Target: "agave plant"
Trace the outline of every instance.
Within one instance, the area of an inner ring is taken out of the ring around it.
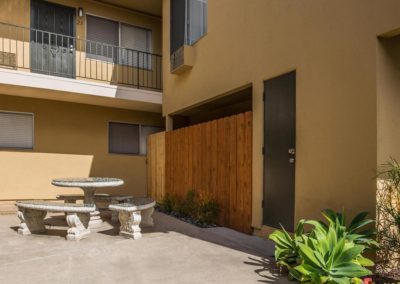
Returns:
[[[302,235],[303,242],[298,242],[299,254],[303,262],[290,270],[290,275],[301,282],[322,283],[336,283],[340,284],[353,283],[362,283],[360,277],[372,274],[365,266],[373,266],[375,263],[361,255],[366,247],[347,240],[346,237],[339,237],[334,227],[330,225],[326,234],[321,231],[313,236]]]
[[[339,238],[345,238],[349,241],[353,241],[355,244],[359,244],[363,245],[368,249],[376,249],[379,247],[378,243],[371,238],[375,235],[375,229],[365,229],[365,227],[375,222],[371,219],[366,219],[368,212],[362,212],[356,215],[351,221],[349,226],[347,227],[344,213],[336,213],[332,210],[328,209],[322,210],[322,214],[328,222],[328,224],[321,222],[319,223],[327,230],[330,226],[334,227],[337,234]]]
[[[366,276],[372,273],[364,267],[375,265],[372,261],[362,256],[365,249],[375,246],[376,242],[369,237],[375,235],[373,230],[363,230],[364,227],[372,223],[372,220],[366,219],[367,213],[363,212],[357,215],[346,228],[346,224],[344,214],[340,213],[336,213],[331,210],[324,210],[322,213],[328,222],[309,220],[302,220],[298,223],[293,238],[282,226],[282,230],[278,230],[270,235],[270,239],[276,243],[275,256],[278,265],[287,267],[289,271],[289,276],[305,283],[336,283],[340,284],[351,283],[361,283],[360,277]],[[306,224],[313,226],[311,231],[307,233],[303,230]]]
[[[298,244],[303,241],[302,237],[304,234],[304,224],[305,220],[300,220],[298,223],[293,237],[281,226],[283,230],[277,230],[270,234],[269,238],[275,242],[275,258],[279,266],[283,266],[289,269],[293,266],[300,263],[299,253],[299,249]]]

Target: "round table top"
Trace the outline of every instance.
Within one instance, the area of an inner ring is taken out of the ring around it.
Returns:
[[[116,178],[98,177],[90,177],[86,178],[67,178],[53,179],[52,184],[56,186],[67,187],[93,188],[94,187],[113,187],[122,185],[125,182],[121,179]]]

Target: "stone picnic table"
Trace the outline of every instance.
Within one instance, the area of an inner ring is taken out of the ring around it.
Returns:
[[[94,204],[94,198],[95,192],[98,188],[111,187],[116,187],[124,184],[124,180],[116,178],[98,177],[89,177],[87,178],[66,178],[54,179],[52,182],[53,185],[61,187],[78,187],[82,189],[84,193],[84,204]],[[102,221],[100,217],[100,213],[97,209],[90,214],[89,228],[96,228],[102,226]]]

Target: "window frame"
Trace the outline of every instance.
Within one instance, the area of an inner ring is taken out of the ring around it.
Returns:
[[[35,114],[32,112],[11,111],[7,110],[1,110],[0,108],[0,113],[4,113],[22,115],[30,115],[32,118],[32,147],[2,147],[0,144],[0,151],[5,150],[11,150],[30,151],[28,150],[33,151],[35,148]]]
[[[186,45],[193,46],[198,42],[204,37],[208,34],[208,0],[207,0],[206,11],[206,20],[205,18],[206,27],[205,32],[193,42],[190,42],[190,34],[189,27],[190,23],[189,18],[189,2],[192,0],[185,0],[185,17],[184,15],[185,21],[185,30],[184,41]]]
[[[142,135],[142,127],[153,127],[163,129],[162,131],[165,131],[165,127],[157,125],[153,125],[137,123],[124,121],[110,120],[107,123],[107,129],[108,133],[107,138],[108,136],[108,154],[113,155],[117,155],[134,156],[145,157],[147,156],[147,152],[146,150],[146,154],[140,154],[141,152],[140,143]],[[139,127],[138,144],[138,152],[137,154],[129,153],[120,153],[110,152],[110,124],[112,123],[123,124],[132,125],[136,125]]]

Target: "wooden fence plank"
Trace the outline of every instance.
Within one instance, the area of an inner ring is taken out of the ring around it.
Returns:
[[[237,207],[237,142],[236,138],[237,129],[236,116],[231,116],[229,123],[230,135],[227,139],[229,144],[228,145],[230,150],[229,157],[229,177],[230,175],[229,184],[229,201],[230,205],[229,220],[229,226],[232,228],[237,229],[237,222],[239,222],[236,215]]]
[[[148,149],[147,156],[147,171],[148,195],[158,201],[162,199],[164,195],[165,185],[165,145],[166,147],[165,138],[165,133],[161,132],[148,137],[147,144]]]
[[[218,139],[217,141],[218,135],[218,122],[219,121],[215,120],[210,122],[210,165],[210,182],[208,195],[212,195],[215,199],[217,195],[217,171],[218,163],[217,165],[218,145]]]

